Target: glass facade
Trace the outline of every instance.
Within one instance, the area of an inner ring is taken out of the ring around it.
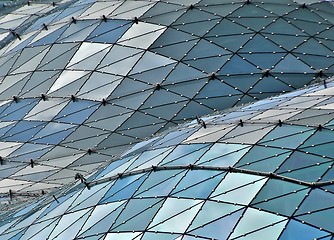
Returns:
[[[330,2],[278,0],[258,1],[203,0],[169,1],[86,1],[51,2],[4,2],[0,12],[0,218],[0,239],[85,239],[89,240],[116,239],[183,239],[333,239],[334,227],[331,221],[334,213],[333,162],[334,83],[331,77],[334,71],[334,5]]]

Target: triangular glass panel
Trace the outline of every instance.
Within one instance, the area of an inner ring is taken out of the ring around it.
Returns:
[[[48,238],[51,239],[74,239],[81,228],[89,216],[91,212],[91,209],[85,209],[83,210],[82,210],[63,215],[59,222],[58,220],[57,225]]]
[[[194,234],[198,236],[206,237],[212,239],[228,239],[228,237],[230,233],[233,229],[237,223],[244,211],[244,209],[238,210],[240,211],[234,211],[241,208],[239,207],[235,207],[235,210],[227,214],[228,215],[218,219],[217,219],[207,224],[203,223],[197,229],[193,230],[192,230],[188,233]],[[216,205],[215,212],[219,212],[221,211],[217,211],[217,207]],[[208,209],[204,210],[205,209],[200,210],[204,212]],[[218,207],[223,207],[227,205],[225,204],[225,205],[220,206]]]
[[[248,52],[255,53],[266,53],[271,52],[269,53],[277,52],[281,52],[282,50],[278,45],[267,39],[261,35],[257,34],[245,44],[240,52],[246,51],[244,52],[246,53],[250,53]]]
[[[305,223],[300,222],[292,219],[288,223],[280,237],[279,240],[295,239],[296,240],[303,240],[307,238],[314,239],[319,239],[327,235],[328,235],[328,233],[322,230],[320,230]]]
[[[195,217],[197,213],[200,209],[204,202],[197,200],[168,198],[164,203],[162,207],[155,216],[149,227],[149,230],[156,231],[161,231],[181,233],[187,229],[190,222]]]
[[[65,42],[69,42],[84,41],[89,35],[97,26],[100,21],[101,20],[87,20],[83,21],[77,21],[76,24],[70,24],[68,28],[63,32],[61,36],[57,39],[57,43]]]
[[[108,203],[101,205],[97,205],[85,224],[84,224],[82,228],[78,234],[79,237],[83,236],[96,235],[100,233],[104,233],[108,232],[109,229],[114,221],[122,210],[122,206],[124,206],[124,200],[119,202]]]
[[[287,171],[296,170],[308,167],[315,166],[326,162],[329,160],[319,156],[315,156],[312,154],[305,153],[303,152],[296,151],[291,154],[279,168],[277,171],[279,173],[285,172]]]
[[[166,27],[152,24],[149,23],[139,22],[139,24],[132,25],[124,35],[118,41],[118,43],[127,46],[146,49],[150,47],[153,42],[166,30]]]
[[[109,51],[111,47],[112,46],[106,45],[108,44],[92,43],[82,43],[82,44],[70,61],[67,66],[67,68],[80,70],[82,69],[87,70],[94,70],[95,68]]]
[[[128,30],[131,25],[131,22],[124,20],[112,19],[114,20],[109,20],[106,22],[102,21],[92,33],[87,37],[87,41],[97,42],[104,43],[116,43],[119,38]]]
[[[165,67],[165,66],[176,62],[176,61],[162,56],[160,55],[149,52],[146,52],[131,70],[130,74],[134,74],[143,72],[144,71],[149,70],[160,67]]]
[[[250,37],[251,37],[255,34],[252,33],[248,34],[242,34],[242,35],[239,33],[240,34],[222,36],[206,37],[206,40],[211,41],[216,44],[220,46],[229,51],[235,52],[242,48],[242,47],[245,43],[249,41]]]
[[[200,170],[194,170],[189,172],[188,172],[186,176],[181,181],[173,191],[171,194],[173,196],[185,198],[207,199],[208,197],[212,192],[221,180],[225,173],[218,173],[214,171],[208,171],[208,174],[201,173]],[[200,173],[201,174],[205,175],[199,177]],[[202,178],[207,177],[207,180]],[[184,181],[188,181],[187,183]],[[207,175],[209,174],[210,176]]]
[[[254,207],[262,209],[272,213],[287,216],[291,216],[296,211],[296,207],[302,202],[309,190],[308,188],[298,186],[297,184],[292,184],[295,185],[295,190],[286,189],[281,185],[285,185],[288,183],[275,180],[270,180],[260,192],[253,202],[256,201],[262,201],[255,204],[250,204]],[[262,195],[261,197],[266,199],[259,199],[259,195]],[[275,193],[270,194],[270,191],[275,191]],[[276,188],[267,189],[271,186]],[[274,182],[276,184],[270,184]],[[264,196],[263,194],[268,194]]]
[[[334,228],[332,224],[331,223],[331,217],[333,216],[334,212],[334,210],[332,206],[330,208],[322,210],[320,210],[316,212],[307,213],[303,215],[297,216],[295,217],[296,219],[309,224],[325,230],[326,231],[333,232]]]
[[[280,234],[283,230],[286,223],[286,218],[265,212],[266,211],[259,211],[252,208],[248,208],[241,219],[236,227],[230,236],[230,239],[234,239],[238,237],[246,236],[252,239],[262,239],[270,233],[270,236],[277,239]],[[254,236],[254,238],[251,237]]]
[[[303,36],[307,36],[307,34],[306,34],[292,24],[289,24],[288,21],[283,18],[279,18],[277,19],[276,19],[268,26],[263,30],[260,32],[269,34],[274,33],[271,35],[278,35],[282,34],[287,35],[296,36],[296,33],[299,37],[299,35]],[[269,36],[268,34],[268,38],[271,39]]]
[[[240,56],[247,59],[248,61],[253,63],[257,66],[261,68],[263,70],[274,68],[277,63],[281,60],[281,58],[285,56],[285,53],[279,53],[281,52],[275,53],[254,53],[252,52],[251,54],[247,53],[240,53]],[[276,88],[272,88],[272,90],[274,89]]]
[[[42,37],[37,39],[37,42],[35,39],[31,44],[32,47],[37,46],[41,46],[45,44],[46,45],[55,43],[57,39],[58,39],[60,35],[62,35],[65,30],[69,27],[69,24],[65,24],[67,25],[60,25],[60,27],[58,26],[55,28],[54,29],[50,28],[50,31],[47,31],[48,35],[46,36],[42,36]]]
[[[317,34],[317,32],[321,32],[326,29],[328,25],[326,24],[319,24],[319,22],[312,22],[308,20],[306,25],[304,20],[297,19],[290,23],[292,24],[298,28],[302,29],[304,32],[312,36]]]
[[[118,178],[115,182],[115,184],[111,186],[107,193],[105,195],[100,201],[99,204],[105,203],[118,201],[118,200],[130,198],[137,190],[142,183],[146,178],[147,174],[143,175],[142,174],[138,176],[131,176],[124,178]]]
[[[247,61],[242,59],[242,58],[237,55],[234,55],[231,59],[231,60],[226,63],[221,69],[218,73],[219,74],[227,74],[225,73],[232,74],[255,73],[259,72],[260,70],[256,68],[257,67]]]
[[[52,70],[57,69],[62,70],[68,64],[68,60],[72,57],[79,48],[80,44],[76,43],[65,43],[61,44],[53,44],[49,51],[42,60],[39,66],[38,65],[38,69],[43,70],[50,70],[50,67]]]
[[[135,197],[140,197],[165,196],[169,194],[174,186],[176,186],[176,185],[185,173],[185,171],[175,170],[168,170],[170,171],[151,172],[148,179],[142,184],[138,190],[135,195]]]
[[[53,98],[49,98],[51,99],[47,99],[47,101],[39,101],[37,105],[24,117],[24,119],[29,121],[30,120],[51,121],[54,117],[56,115],[69,103],[63,99]]]
[[[154,217],[156,213],[163,204],[163,198],[142,198],[140,199],[131,199],[127,204],[124,209],[115,222],[109,231],[111,232],[120,231],[143,231]]]
[[[75,123],[80,124],[86,120],[96,109],[100,104],[90,101],[83,100],[79,100],[75,102],[71,102],[59,112],[59,114],[53,118],[66,123]]]
[[[262,177],[251,175],[244,174],[240,173],[228,173],[212,194],[210,198],[217,200],[238,204],[245,204],[245,205],[249,204],[259,191],[262,187],[266,181],[266,179]]]
[[[62,73],[59,77],[55,82],[48,92],[49,93],[51,93],[73,82],[79,79],[80,79],[86,75],[88,74],[84,71],[74,71],[66,70],[62,72]]]
[[[159,165],[183,165],[194,164],[196,160],[196,156],[198,157],[202,155],[205,150],[206,152],[209,146],[210,145],[204,144],[206,145],[193,144],[195,145],[182,145],[176,146],[173,150]],[[185,163],[182,163],[182,159],[184,159],[185,157]],[[192,159],[194,160],[189,160]]]
[[[324,46],[317,41],[317,40],[310,38],[296,49],[292,52],[301,53],[301,54],[306,53],[312,55],[323,55],[325,56],[330,55],[332,54],[332,50]]]
[[[31,69],[35,69],[40,63],[44,57],[48,52],[49,49],[43,46],[44,47],[36,47],[35,54],[31,55],[33,56],[28,56],[31,58],[26,60],[28,61],[22,63],[21,65],[16,68],[13,68],[11,72],[12,74],[25,73],[29,71],[31,71]],[[20,58],[17,60],[19,61],[22,59]]]

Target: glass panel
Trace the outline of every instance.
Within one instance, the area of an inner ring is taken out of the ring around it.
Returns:
[[[131,71],[130,74],[133,74],[148,70],[160,67],[164,67],[164,66],[175,63],[176,61],[166,57],[164,57],[160,55],[149,52],[146,52],[136,64]]]
[[[90,18],[99,18],[104,15],[107,16],[113,12],[117,7],[123,3],[121,2],[94,2],[91,4],[89,4],[89,7],[86,11],[81,14],[80,18],[85,18],[83,19]]]
[[[108,182],[93,187],[93,191],[89,191],[91,190],[87,188],[84,188],[78,197],[74,201],[69,209],[69,211],[76,211],[82,209],[84,209],[90,207],[94,207],[101,199],[109,189],[112,184]]]
[[[124,2],[113,12],[113,16],[114,16],[118,18],[123,18],[128,19],[134,17],[132,16],[140,17],[148,10],[153,6],[155,5],[154,3],[140,2]]]
[[[196,229],[189,232],[189,233],[194,234],[197,236],[195,237],[200,236],[207,237],[211,239],[227,239],[233,229],[237,223],[244,211],[244,209],[242,209],[238,211],[231,211],[228,215],[221,218],[217,220],[215,220],[207,224],[202,225]],[[226,204],[221,206],[216,206],[215,210],[213,211],[217,212],[217,208],[218,209],[226,207]],[[211,212],[207,212],[208,215]]]
[[[177,184],[185,173],[185,171],[175,170],[169,170],[167,171],[151,172],[149,176],[146,180],[140,187],[137,191],[135,195],[135,197],[147,197],[166,196],[172,191],[173,187],[177,185]]]
[[[162,205],[164,199],[146,198],[148,199],[131,199],[126,206],[126,207],[117,219],[117,220],[113,225],[110,231],[144,231],[156,213]]]
[[[86,42],[82,43],[80,47],[70,61],[67,66],[70,69],[75,69],[82,70],[80,69],[89,70],[94,70],[96,67],[104,57],[109,51],[111,47],[111,46],[107,44],[91,43],[84,43]]]
[[[142,22],[139,22],[139,23],[132,27],[119,39],[118,43],[123,44],[127,46],[130,46],[142,48],[147,48],[164,32],[166,27]]]
[[[21,120],[26,114],[28,112],[38,103],[38,100],[34,99],[23,99],[15,103],[13,100],[10,105],[4,105],[4,107],[7,107],[1,114],[2,117],[0,118],[2,121],[6,121]]]
[[[87,74],[86,72],[82,71],[69,71],[66,70],[62,72],[62,73],[54,83],[53,85],[48,92],[49,93],[53,92],[75,81],[81,78]],[[75,92],[72,93],[75,94]]]
[[[47,99],[47,101],[39,101],[37,105],[26,115],[24,119],[29,120],[33,120],[48,121],[52,120],[54,116],[55,116],[63,109],[66,104],[69,102],[63,99],[49,98],[51,99]]]
[[[328,231],[333,232],[334,228],[332,223],[331,225],[331,220],[334,213],[334,211],[333,207],[329,208],[329,209],[316,212],[311,212],[311,214],[306,213],[306,214],[299,216],[296,217],[297,220],[303,221],[317,227]]]
[[[49,239],[55,239],[60,238],[71,239],[75,238],[76,235],[78,231],[79,231],[83,224],[87,219],[89,215],[90,214],[86,214],[91,210],[87,209],[63,215],[59,222],[58,222],[56,227],[52,232],[52,233],[49,237]]]
[[[199,157],[203,155],[203,152],[207,151],[209,145],[199,144],[195,144],[193,145],[179,145],[175,148],[173,150],[160,164],[161,165],[182,165],[195,164],[195,163]]]
[[[24,233],[24,238],[22,239],[33,239],[33,237],[44,239],[48,239],[47,238],[56,225],[59,219],[55,218],[57,219],[52,219],[41,222],[39,222],[35,224],[30,226]]]
[[[202,201],[186,199],[178,199],[168,198],[164,203],[162,207],[154,218],[152,223],[150,224],[149,229],[155,231],[179,232],[184,232],[203,204]]]
[[[285,218],[272,214],[263,211],[259,211],[251,208],[248,208],[239,222],[237,226],[232,233],[230,237],[232,239],[243,236],[244,234],[248,234],[256,230],[254,237],[256,239],[262,239],[269,236],[273,239],[277,239],[284,227],[286,223]],[[251,237],[251,235],[250,235],[246,237]],[[262,233],[261,230],[259,230],[262,229]]]
[[[69,124],[59,123],[49,122],[46,126],[37,133],[31,140],[33,142],[45,144],[58,144],[76,130],[76,126],[74,126]]]
[[[82,100],[80,100],[73,102],[69,102],[69,103],[55,118],[55,120],[61,121],[61,122],[74,123],[80,124],[86,120],[100,105],[100,103]]]
[[[282,234],[279,239],[282,240],[286,239],[290,239],[292,238],[298,240],[303,240],[307,238],[312,239],[317,239],[326,236],[328,233],[324,231],[320,230],[309,225],[298,221],[292,220],[290,220]]]
[[[170,154],[173,149],[163,148],[160,149],[147,151],[142,153],[138,159],[126,170],[129,171],[136,169],[136,170],[141,169],[149,168],[149,167],[158,165],[166,156],[166,155]]]
[[[130,198],[146,178],[147,173],[146,175],[141,174],[141,175],[134,176],[130,176],[125,178],[118,178],[115,183],[115,184],[111,186],[109,190],[101,200],[99,203],[104,203],[118,201],[118,200]]]
[[[93,72],[89,79],[87,81],[82,87],[78,93],[77,96],[81,98],[86,98],[94,100],[98,100],[100,101],[107,98],[121,82],[122,78],[97,72]],[[117,108],[117,105],[112,107]]]
[[[207,173],[201,172],[201,170],[194,170],[188,172],[185,178],[184,177],[181,181],[173,191],[171,195],[179,197],[188,198],[192,198],[207,199],[208,197],[216,187],[221,180],[225,173],[218,174],[214,171],[207,171]]]
[[[110,227],[113,222],[117,218],[119,214],[122,210],[124,206],[124,201],[119,201],[121,202],[107,203],[102,205],[98,205],[94,210],[94,211],[83,227],[83,228],[80,232],[82,233],[78,236],[84,236],[95,235],[101,233],[107,233]]]
[[[211,195],[212,199],[220,200],[233,203],[245,204],[245,205],[249,204],[259,191],[262,187],[266,181],[266,178],[257,176],[238,173],[228,173],[226,176]]]
[[[271,131],[275,126],[270,126],[259,124],[254,125],[246,125],[243,127],[239,127],[235,128],[219,140],[222,141],[227,141],[230,143],[252,144],[253,144],[262,139],[265,135]]]
[[[277,72],[281,72],[286,73],[286,72],[290,73],[299,72],[313,72],[313,70],[308,66],[299,60],[291,54],[288,54],[288,55],[284,57],[284,59],[279,62],[275,67],[273,70],[273,71]]]
[[[78,49],[80,45],[81,44],[75,43],[64,43],[60,44],[53,44],[51,48],[44,58],[41,62],[39,69],[44,70],[54,70],[56,69],[63,70],[66,65],[67,65],[69,60],[75,53]]]

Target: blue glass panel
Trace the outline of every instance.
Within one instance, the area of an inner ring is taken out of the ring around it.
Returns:
[[[208,149],[210,145],[206,144],[207,145],[201,144],[194,144],[192,145],[180,145],[175,148],[160,164],[163,165],[183,165],[194,164],[203,154]]]
[[[32,138],[32,137],[46,125],[46,123],[34,121],[21,121],[13,127],[10,132],[7,132],[3,137],[4,140],[9,141],[14,141],[25,142]]]
[[[104,217],[99,221],[95,224],[82,234],[79,235],[79,237],[82,236],[96,235],[100,233],[103,233],[108,232],[109,229],[119,214],[123,209],[124,203],[117,208],[115,209],[112,204],[110,208],[109,205],[105,205],[105,210],[110,212],[110,214]]]
[[[288,158],[285,161],[280,167],[277,171],[277,173],[280,173],[285,172],[290,170],[291,171],[307,167],[314,166],[318,164],[321,164],[325,162],[328,162],[328,159],[313,155],[314,154],[307,154],[303,152],[298,152],[296,151]]]
[[[54,198],[54,201],[53,199],[50,205],[41,214],[39,218],[41,218],[45,216],[46,215],[51,212],[72,197],[72,195],[70,194],[65,194],[67,195],[60,196],[56,196],[57,200],[57,202]],[[52,197],[49,198],[52,199]]]
[[[217,220],[210,223],[206,225],[202,226],[197,229],[190,232],[192,234],[194,234],[200,236],[207,237],[211,239],[227,239],[232,229],[233,229],[244,211],[244,209],[242,209],[230,215]]]
[[[77,129],[76,128],[76,127],[67,124],[57,123],[56,123],[51,122],[47,124],[45,128],[44,128],[38,133],[35,136],[31,141],[38,143],[47,144],[51,144],[55,145],[59,143]]]
[[[115,223],[112,227],[110,231],[143,231],[148,225],[154,216],[161,206],[164,199],[162,198],[148,198],[144,199],[132,199],[127,203],[126,207],[122,212]]]
[[[296,219],[303,221],[312,225],[323,229],[328,231],[333,232],[334,230],[334,226],[332,221],[333,219],[334,213],[334,209],[332,206],[332,208],[325,210],[317,212],[314,212],[310,214],[307,214],[296,217]]]
[[[70,25],[66,25],[52,32],[48,35],[35,42],[31,44],[31,46],[35,46],[51,44],[55,42],[59,37],[69,26]]]
[[[288,193],[285,195],[279,196],[275,198],[271,197],[273,196],[268,196],[268,199],[264,199],[264,201],[260,203],[254,205],[254,207],[269,211],[275,214],[278,214],[286,216],[290,216],[295,212],[296,208],[302,201],[305,197],[309,190],[305,189],[306,190],[301,190],[296,192]],[[286,183],[281,182],[280,185],[285,185]]]
[[[332,164],[333,163],[330,162],[322,164],[318,165],[315,165],[311,167],[301,168],[303,169],[287,171],[281,174],[282,175],[304,181],[309,182],[315,182],[319,181],[319,180],[329,168]]]
[[[74,102],[70,102],[55,118],[55,120],[63,122],[80,124],[84,122],[97,108],[100,104],[95,102],[83,100],[78,100]]]
[[[180,182],[175,189],[171,194],[180,197],[198,198],[205,199],[209,196],[219,183],[226,173],[223,173],[215,171],[210,171],[192,170],[194,171],[189,171],[186,175]]]
[[[15,126],[15,123],[11,123],[13,124],[10,124],[0,128],[0,135],[1,137],[5,135],[5,133],[11,129],[11,128]]]
[[[21,99],[17,102],[11,102],[11,104],[5,109],[1,114],[0,120],[4,121],[7,120],[11,121],[14,120],[21,120],[31,109],[35,107],[35,106],[39,101],[40,100],[32,99]],[[1,111],[1,107],[0,109]]]
[[[87,40],[96,42],[109,43],[115,43],[128,29],[132,24],[132,22],[124,20],[107,20],[107,22],[102,21],[100,25],[98,25],[96,29],[87,37]]]
[[[326,232],[313,227],[305,223],[302,223],[294,220],[290,220],[282,234],[279,239],[282,240],[296,240],[315,239],[327,235],[328,233]]]
[[[167,170],[169,171],[165,171],[151,172],[148,179],[141,185],[137,192],[135,196],[138,197],[166,196],[171,192],[173,187],[177,184],[183,175],[184,175],[185,171],[175,170]]]
[[[48,146],[36,144],[30,144],[26,143],[12,153],[8,156],[8,159],[13,159],[11,160],[26,162],[30,162],[30,159],[36,159],[43,155],[47,152],[52,148],[52,146]]]
[[[324,191],[320,189],[315,189],[311,191],[309,195],[305,200],[296,213],[296,215],[303,214],[310,212],[328,208],[334,206],[334,194],[327,192]]]
[[[114,170],[116,169],[123,164],[129,161],[132,157],[125,157],[127,158],[123,158],[119,160],[111,162],[106,168],[102,170],[98,173],[96,175],[94,178],[95,179],[103,178],[106,174],[110,173]]]
[[[118,200],[130,198],[145,179],[147,174],[144,175],[134,176],[133,176],[122,178],[117,179],[117,180],[114,185],[111,186],[111,187],[99,203],[104,203],[118,201]]]

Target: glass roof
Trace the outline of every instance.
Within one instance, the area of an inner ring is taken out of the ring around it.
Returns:
[[[3,222],[0,229],[0,238],[13,237],[20,239],[150,239],[158,238],[175,239],[252,239],[256,238],[289,239],[298,233],[302,239],[330,239],[334,231],[330,220],[333,212],[333,172],[334,156],[332,152],[334,111],[332,105],[334,93],[334,82],[329,80],[326,86],[322,84],[313,85],[290,94],[280,95],[218,114],[205,116],[166,131],[133,146],[108,165],[86,178],[81,174],[76,175],[77,184],[42,197],[38,201],[27,206],[16,207],[14,211],[3,213],[0,218]],[[21,172],[33,173],[23,168]],[[320,116],[325,109],[325,117]]]
[[[0,239],[156,239],[159,233],[159,239],[266,239],[290,239],[296,231],[301,239],[311,238],[329,239],[333,229],[329,219],[332,214],[332,147],[334,50],[334,7],[331,1],[241,0],[131,1],[65,0],[61,1],[5,1],[0,7],[0,216]]]

